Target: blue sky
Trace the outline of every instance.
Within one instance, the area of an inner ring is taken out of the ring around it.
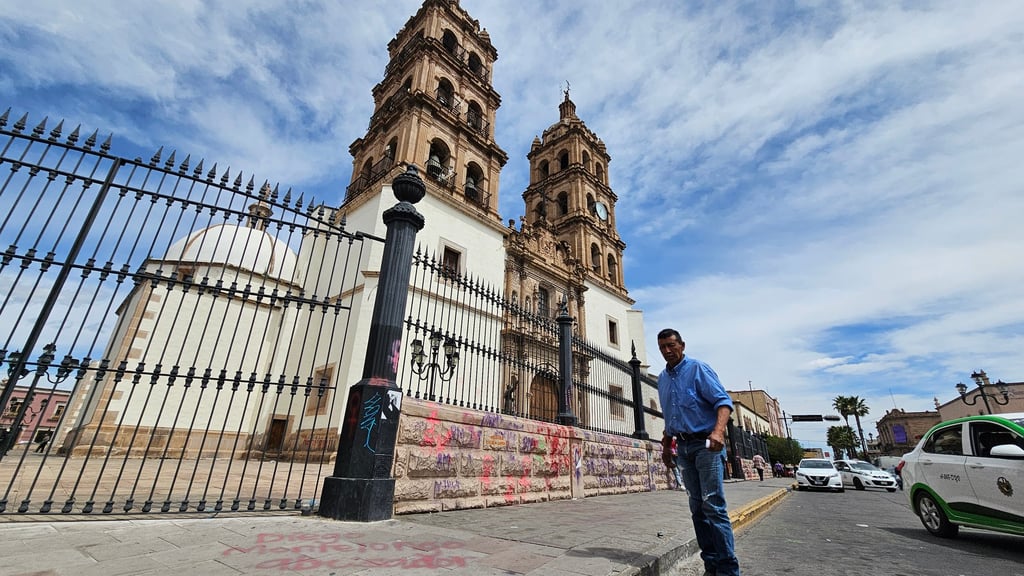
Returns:
[[[608,145],[629,292],[644,312],[652,364],[659,366],[653,334],[670,325],[683,332],[689,354],[709,362],[731,389],[764,388],[790,413],[828,413],[835,395],[860,395],[870,407],[866,430],[889,409],[925,410],[955,397],[954,385],[980,368],[1002,381],[1024,381],[1024,240],[1017,227],[1024,216],[1024,105],[1024,11],[1017,2],[723,2],[627,1],[592,3],[462,0],[461,4],[488,31],[499,54],[492,78],[502,98],[494,133],[510,159],[501,175],[500,208],[503,219],[518,218],[528,177],[526,154],[533,138],[558,119],[557,107],[568,79],[578,114]],[[0,29],[0,109],[56,118],[114,135],[115,153],[147,156],[161,146],[256,174],[332,204],[340,203],[352,169],[347,145],[363,134],[372,111],[371,89],[383,76],[387,44],[420,4],[418,0],[303,2],[261,0],[140,2],[43,0],[7,5]],[[809,444],[824,440],[825,424],[796,424],[793,435]]]

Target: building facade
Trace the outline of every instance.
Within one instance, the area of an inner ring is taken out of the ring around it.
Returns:
[[[942,420],[938,412],[934,411],[910,412],[895,408],[887,412],[876,424],[878,435],[877,442],[878,454],[884,456],[899,456],[910,451],[930,428]]]

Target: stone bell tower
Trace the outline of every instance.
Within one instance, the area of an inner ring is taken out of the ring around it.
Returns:
[[[611,159],[602,140],[577,117],[576,108],[566,88],[563,101],[559,106],[560,120],[545,130],[541,138],[535,138],[527,157],[530,163],[530,183],[523,195],[527,213],[525,220],[532,225],[544,222],[560,241],[566,244],[577,259],[585,264],[589,281],[622,298],[627,296],[622,270],[622,261],[625,244],[619,236],[615,222],[616,195],[608,185],[608,165]]]
[[[499,174],[508,156],[494,141],[494,122],[501,100],[491,83],[491,73],[497,54],[488,34],[455,0],[426,0],[388,45],[390,59],[381,82],[373,88],[375,107],[366,134],[349,145],[354,160],[352,179],[346,191],[344,206],[351,210],[381,189],[381,185],[400,172],[404,164],[417,164],[427,185],[427,194],[441,199],[458,213],[494,223],[499,223],[498,206]]]

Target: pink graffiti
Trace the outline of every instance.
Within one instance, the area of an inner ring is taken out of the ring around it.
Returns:
[[[427,424],[421,443],[422,446],[434,446],[436,451],[439,453],[451,442],[452,433],[450,429],[443,434],[437,431],[441,424],[437,416],[437,412],[435,409],[426,420]]]

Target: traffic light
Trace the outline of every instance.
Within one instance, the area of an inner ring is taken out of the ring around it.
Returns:
[[[815,415],[792,415],[791,418],[792,422],[818,422],[823,421],[823,416],[819,414]]]

